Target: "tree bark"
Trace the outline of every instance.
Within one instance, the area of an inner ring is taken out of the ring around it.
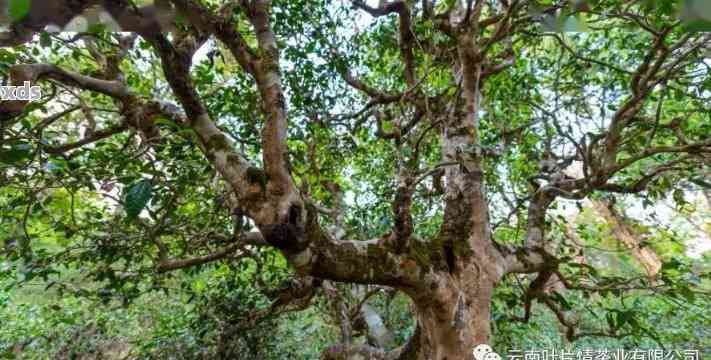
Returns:
[[[375,347],[345,343],[330,347],[322,353],[322,359],[388,359],[411,360],[455,360],[472,358],[472,352],[476,345],[489,342],[491,334],[491,305],[494,287],[500,276],[494,271],[496,268],[485,264],[496,264],[492,262],[475,262],[473,256],[470,262],[460,271],[456,273],[445,271],[432,271],[426,275],[420,286],[409,288],[401,288],[413,301],[417,323],[415,332],[407,344],[397,349],[387,352]]]
[[[480,276],[470,272],[470,276],[459,276],[447,274],[437,274],[432,284],[434,288],[431,292],[419,295],[411,295],[414,301],[418,328],[413,341],[417,346],[417,350],[409,353],[403,352],[401,359],[433,360],[443,360],[466,359],[471,358],[473,349],[476,345],[489,342],[491,332],[490,327],[491,303],[494,284],[486,275]],[[475,266],[470,269],[476,273]]]

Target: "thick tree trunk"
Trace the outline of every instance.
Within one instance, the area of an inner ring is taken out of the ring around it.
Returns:
[[[448,360],[473,359],[473,349],[480,344],[488,344],[491,333],[490,327],[492,295],[495,284],[500,275],[494,271],[495,267],[483,265],[481,261],[474,262],[473,257],[468,260],[468,265],[462,264],[462,270],[451,274],[447,271],[432,271],[424,276],[420,285],[414,287],[401,289],[413,300],[417,325],[415,333],[404,346],[388,352],[376,347],[343,343],[327,348],[322,354],[321,360],[381,359],[386,360]]]
[[[446,273],[431,274],[431,280],[427,282],[430,289],[411,289],[407,292],[413,300],[417,322],[417,329],[408,343],[402,347],[387,353],[381,349],[365,345],[340,344],[326,349],[322,354],[321,359],[336,360],[374,359],[395,360],[449,360],[472,359],[472,351],[478,344],[488,344],[491,333],[491,303],[494,284],[487,276],[478,276],[476,267],[472,265],[472,269],[459,276]]]
[[[418,329],[410,345],[412,349],[403,351],[400,359],[439,360],[470,359],[475,345],[489,342],[490,332],[491,300],[495,281],[488,272],[480,272],[480,267],[473,263],[458,274],[441,273],[433,274],[429,283],[430,291],[417,291],[410,294],[414,302]]]

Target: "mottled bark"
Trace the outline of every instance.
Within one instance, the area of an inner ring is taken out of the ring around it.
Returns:
[[[186,117],[178,123],[194,130],[204,155],[227,184],[235,199],[231,207],[253,220],[260,233],[252,239],[279,249],[299,275],[339,282],[386,285],[406,293],[413,300],[418,330],[404,347],[391,351],[350,343],[350,330],[344,326],[343,343],[324,351],[322,359],[406,359],[449,360],[470,358],[474,346],[491,341],[490,315],[493,289],[506,273],[538,273],[527,296],[527,304],[537,298],[553,309],[545,294],[559,288],[550,281],[564,280],[557,271],[558,262],[546,245],[546,212],[558,196],[579,200],[597,190],[626,193],[638,192],[662,173],[676,169],[683,156],[658,166],[630,184],[607,183],[618,171],[657,154],[697,154],[711,146],[711,141],[650,147],[625,157],[619,157],[628,125],[639,120],[647,96],[663,81],[670,78],[693,47],[684,46],[689,38],[674,44],[665,44],[670,27],[656,33],[648,55],[631,76],[630,95],[615,113],[608,129],[588,141],[569,139],[578,149],[568,161],[583,161],[584,175],[571,178],[544,171],[532,178],[530,195],[520,204],[528,206],[524,247],[508,248],[496,244],[492,238],[484,169],[486,152],[480,139],[479,114],[485,79],[509,66],[513,58],[511,31],[531,20],[522,3],[515,1],[492,4],[482,1],[455,1],[438,7],[425,0],[422,13],[449,41],[444,49],[415,34],[418,11],[411,1],[380,1],[376,8],[358,0],[352,4],[374,16],[398,16],[399,44],[405,91],[380,90],[353,76],[353,69],[340,69],[346,83],[371,99],[366,108],[397,103],[414,111],[413,120],[386,133],[379,118],[379,140],[394,141],[399,148],[409,145],[402,137],[410,131],[439,131],[442,159],[434,169],[422,169],[417,156],[412,159],[398,158],[396,190],[392,200],[393,228],[372,240],[347,240],[342,206],[343,196],[336,186],[328,186],[338,206],[332,211],[335,232],[322,228],[318,217],[320,210],[295,185],[289,168],[287,139],[289,118],[280,71],[279,48],[272,24],[270,0],[243,1],[230,3],[253,25],[248,38],[243,35],[231,15],[215,12],[195,0],[171,0],[188,22],[169,37],[161,33],[160,23],[151,20],[143,10],[133,10],[128,1],[57,0],[57,13],[40,14],[36,9],[44,2],[33,2],[29,16],[0,36],[0,45],[14,45],[27,42],[50,22],[62,24],[91,5],[103,4],[124,28],[135,31],[152,45],[161,60],[165,76]],[[256,84],[262,108],[261,150],[264,168],[251,165],[212,119],[195,88],[190,71],[193,54],[211,35],[223,42]],[[152,116],[150,101],[138,99],[116,78],[92,78],[48,65],[24,65],[13,68],[12,81],[48,79],[113,97],[127,109],[136,108]],[[411,214],[416,185],[428,174],[443,174],[443,220],[438,234],[429,239],[418,239]],[[659,260],[636,239],[632,231],[610,207],[598,208],[617,234],[653,277],[659,270]],[[431,57],[434,63],[451,64],[452,91],[430,96],[418,78],[427,79],[417,62]],[[240,248],[234,244],[214,253],[190,259],[163,262],[161,270],[168,270],[201,264],[229,256]],[[381,345],[387,341],[367,305],[363,315]],[[114,134],[110,131],[96,131],[93,136],[68,147],[75,148]],[[18,113],[27,103],[5,103],[8,107],[6,113]],[[304,294],[312,297],[314,284],[310,282]],[[120,127],[139,126],[138,119]],[[419,128],[420,121],[430,121],[425,130]],[[708,36],[695,42],[700,45],[709,40]]]
[[[469,359],[475,346],[482,343],[489,343],[491,334],[491,304],[494,287],[500,275],[492,269],[486,270],[486,265],[480,266],[473,263],[454,275],[446,271],[432,272],[426,275],[419,287],[406,289],[401,289],[413,299],[415,316],[417,323],[415,332],[406,345],[388,352],[376,347],[365,345],[355,345],[347,341],[327,349],[322,353],[322,359],[381,359],[426,360]]]
[[[445,274],[433,275],[430,292],[418,294],[411,294],[415,304],[418,331],[414,340],[419,345],[415,354],[407,359],[427,360],[465,359],[471,356],[473,348],[477,345],[483,343],[489,343],[491,332],[490,322],[492,293],[495,285],[495,279],[491,279],[489,274],[480,271],[477,266],[473,266],[460,274],[455,275]]]

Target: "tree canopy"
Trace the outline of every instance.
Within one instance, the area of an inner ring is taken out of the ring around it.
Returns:
[[[71,342],[112,336],[130,309],[161,314],[152,323],[163,342],[135,341],[132,347],[97,350],[113,356],[176,358],[469,359],[476,344],[489,343],[502,354],[513,347],[606,345],[711,350],[711,262],[711,154],[711,11],[705,1],[567,0],[392,0],[388,1],[260,0],[166,0],[153,2],[96,0],[8,1],[0,39],[0,69],[6,85],[39,84],[43,93],[40,101],[0,101],[0,255],[1,311],[14,330],[0,335],[0,350],[11,356],[49,345],[22,333],[21,310],[7,311],[22,289],[37,283],[76,331],[55,354],[77,353]],[[90,305],[89,326],[76,325],[62,308]],[[270,332],[291,340],[270,341]]]

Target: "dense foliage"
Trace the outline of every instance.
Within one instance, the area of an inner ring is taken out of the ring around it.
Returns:
[[[711,33],[711,9],[702,0],[618,1],[355,1],[293,0],[70,1],[43,2],[11,0],[0,39],[0,71],[6,85],[30,81],[43,87],[41,102],[2,101],[0,109],[0,358],[350,359],[359,354],[375,359],[458,359],[484,341],[502,354],[512,349],[593,348],[695,349],[711,356]]]

